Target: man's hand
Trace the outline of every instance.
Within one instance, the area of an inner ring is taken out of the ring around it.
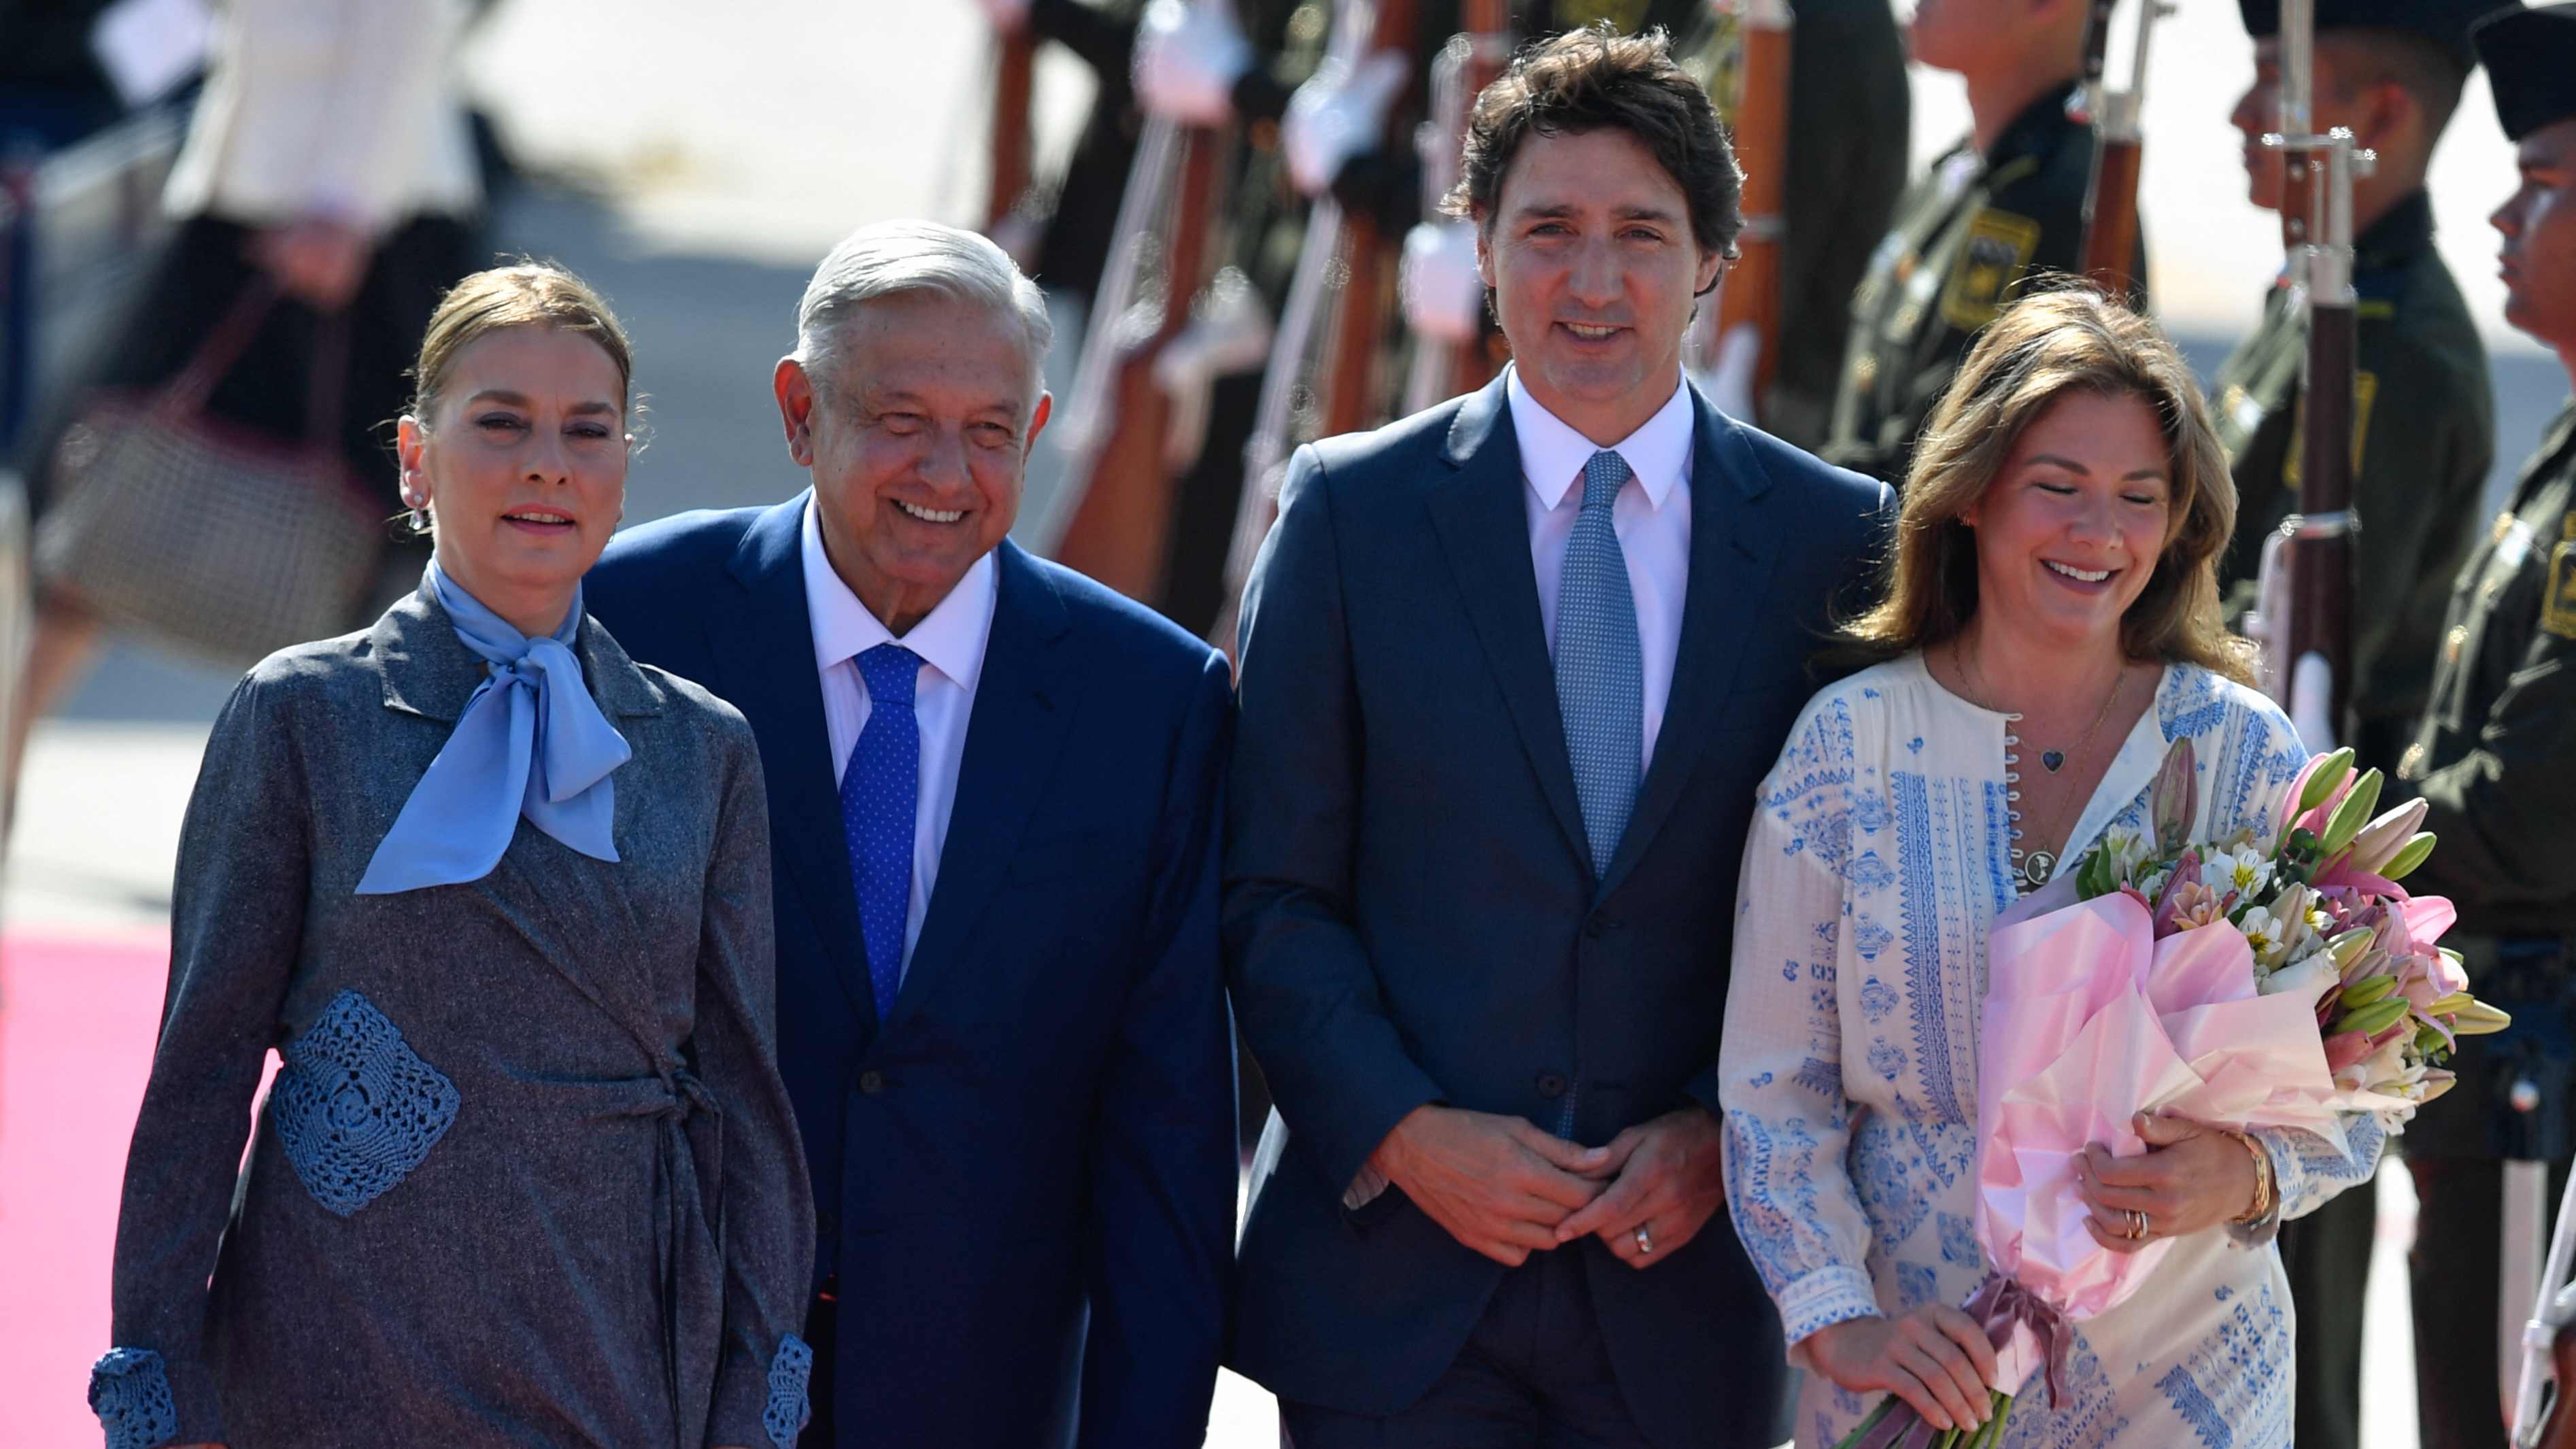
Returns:
[[[1552,1249],[1562,1241],[1557,1230],[1567,1216],[1599,1195],[1613,1149],[1583,1147],[1545,1133],[1524,1119],[1426,1104],[1405,1116],[1380,1144],[1368,1162],[1463,1245],[1509,1266],[1520,1266],[1532,1251]]]
[[[1603,1150],[1608,1158],[1597,1174],[1614,1179],[1598,1199],[1557,1225],[1556,1241],[1570,1242],[1588,1233],[1598,1233],[1612,1253],[1634,1268],[1646,1268],[1687,1244],[1717,1211],[1724,1198],[1721,1153],[1723,1128],[1706,1108],[1695,1104],[1623,1131]],[[1645,1242],[1639,1241],[1638,1227],[1646,1228]]]
[[[1895,1318],[1869,1317],[1837,1322],[1803,1339],[1813,1369],[1840,1387],[1856,1393],[1892,1391],[1918,1412],[1935,1431],[1983,1424],[1993,1415],[1990,1388],[1998,1372],[1995,1351],[1983,1328],[1963,1311],[1934,1301]]]
[[[2253,1206],[2258,1187],[2257,1170],[2250,1154],[2237,1142],[2216,1129],[2183,1119],[2151,1117],[2141,1112],[2130,1124],[2150,1149],[2139,1157],[2115,1158],[2100,1144],[2089,1145],[2076,1165],[2078,1188],[2092,1211],[2085,1224],[2097,1243],[2116,1252],[2134,1253],[2158,1238],[2184,1237],[2242,1216]],[[2132,1210],[2146,1215],[2141,1234]]]

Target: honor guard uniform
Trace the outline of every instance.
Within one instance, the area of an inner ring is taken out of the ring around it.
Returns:
[[[1917,434],[1977,333],[2041,274],[2078,269],[2094,146],[2093,128],[2066,115],[2075,80],[2071,77],[2027,105],[1984,153],[1965,140],[1906,191],[1851,300],[1848,340],[1825,459],[1902,485]],[[2142,239],[2131,275],[2146,276]]]
[[[1829,435],[1835,392],[1846,359],[1852,297],[1866,272],[1874,239],[1884,235],[1906,179],[1910,134],[1910,92],[1903,39],[1886,0],[1794,0],[1782,226],[1778,347],[1773,384],[1760,404],[1763,429],[1811,452],[1824,446]]]
[[[2567,1167],[2576,1049],[2570,1034],[2567,943],[2576,933],[2576,403],[2557,418],[2521,475],[2508,508],[2480,533],[2452,591],[2424,718],[2399,770],[2397,790],[2424,798],[2439,848],[2404,884],[2412,892],[2450,897],[2459,923],[2442,944],[2463,950],[2476,994],[2514,1015],[2505,1033],[2462,1039],[2454,1089],[2422,1109],[2402,1139],[2421,1203],[2412,1268],[2419,1403],[2426,1449],[2503,1446],[2497,1403],[2502,1157],[2550,1161],[2553,1206]],[[2506,132],[2522,146],[2523,188],[2495,216],[2506,237],[2508,317],[2576,366],[2576,82],[2576,3],[2493,15],[2472,30]]]
[[[2452,276],[2437,252],[2424,171],[2476,58],[2467,30],[2495,0],[2320,0],[2315,9],[2314,123],[2318,131],[2345,125],[2378,154],[2374,174],[2355,181],[2353,284],[2358,295],[2352,505],[2361,522],[2354,558],[2351,712],[2360,765],[2393,773],[2426,700],[2453,579],[2474,540],[2479,496],[2493,456],[2493,410],[2484,348]],[[2302,370],[2307,344],[2306,310],[2285,269],[2266,296],[2261,322],[2220,367],[2211,389],[2213,419],[2239,491],[2238,524],[2219,572],[2231,621],[2254,605],[2263,541],[2300,509]],[[2358,1449],[2364,1287],[2377,1233],[2377,1193],[2365,1182],[2283,1229],[2279,1242],[2298,1317],[2295,1438],[2311,1449]],[[2234,109],[2256,205],[2279,209],[2282,160],[2260,137],[2278,127],[2278,0],[2239,0],[2244,25],[2256,48],[2256,80]]]

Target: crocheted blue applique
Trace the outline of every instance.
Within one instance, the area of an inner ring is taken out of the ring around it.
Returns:
[[[769,1395],[763,1416],[763,1426],[776,1449],[790,1449],[811,1417],[808,1396],[809,1380],[815,1357],[809,1345],[793,1334],[784,1335],[767,1375]]]
[[[307,1031],[285,1048],[271,1107],[284,1154],[311,1195],[330,1212],[346,1217],[395,1186],[421,1162],[454,1122],[462,1099],[452,1083],[409,1048],[396,1026],[357,992],[342,989]]]
[[[162,1356],[151,1349],[115,1348],[100,1358],[93,1367],[88,1399],[105,1432],[106,1449],[151,1449],[176,1437],[178,1419]]]

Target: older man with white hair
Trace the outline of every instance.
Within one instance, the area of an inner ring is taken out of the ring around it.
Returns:
[[[1228,1293],[1236,1172],[1231,1041],[1216,928],[1218,812],[1232,708],[1223,658],[1153,613],[1009,543],[1030,446],[1050,412],[1039,376],[1051,329],[1038,290],[984,237],[929,222],[890,222],[856,231],[825,259],[802,301],[797,349],[773,373],[788,445],[813,487],[776,507],[682,514],[621,535],[587,580],[588,605],[636,657],[695,680],[738,706],[756,729],[766,774],[775,861],[779,1051],[812,1175],[819,1237],[808,1337],[819,1359],[803,1446],[1164,1446],[1202,1442]]]

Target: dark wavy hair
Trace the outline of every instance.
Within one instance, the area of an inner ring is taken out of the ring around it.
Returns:
[[[1531,135],[1582,134],[1606,128],[1626,129],[1647,147],[1685,196],[1692,233],[1700,248],[1733,258],[1741,222],[1741,173],[1706,91],[1674,62],[1664,30],[1622,37],[1605,21],[1531,45],[1515,57],[1507,71],[1478,95],[1470,116],[1459,183],[1444,200],[1444,211],[1489,224],[1497,208],[1503,179],[1521,143]]]

